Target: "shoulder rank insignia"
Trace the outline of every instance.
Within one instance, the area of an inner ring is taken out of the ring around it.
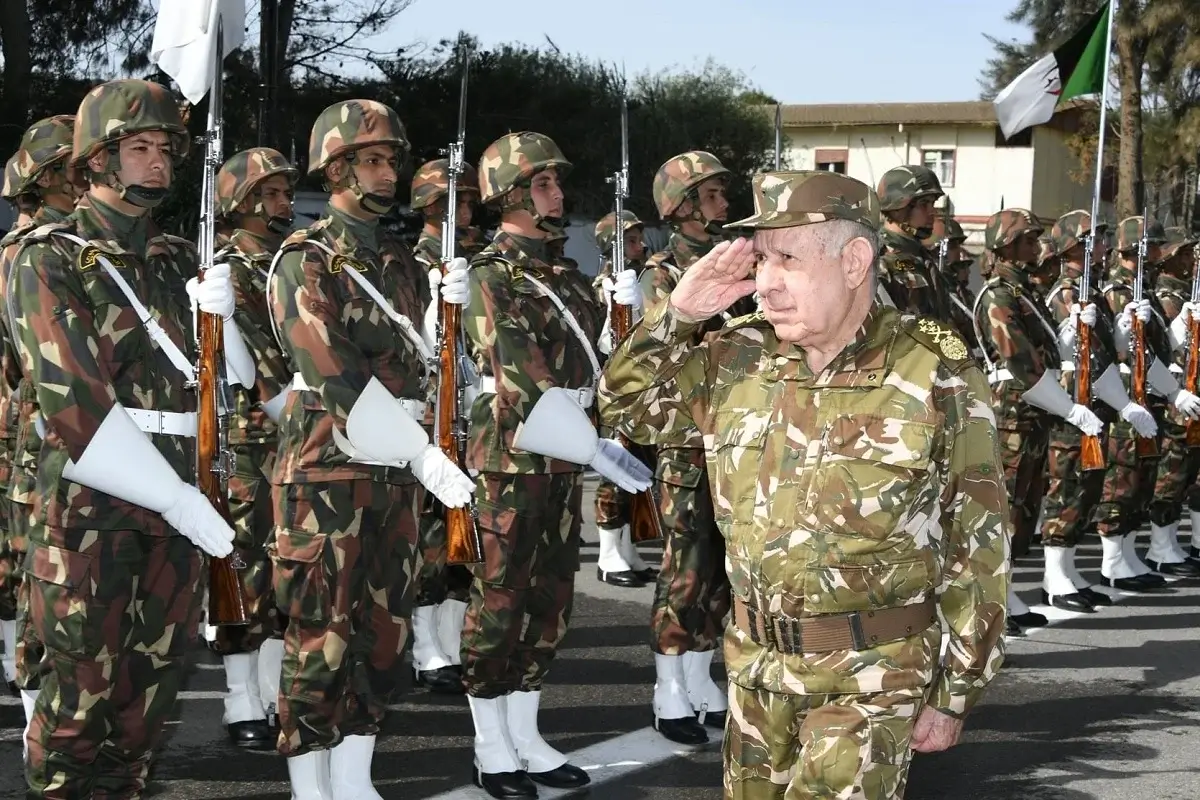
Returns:
[[[966,345],[954,331],[944,327],[934,320],[929,318],[921,318],[916,325],[919,332],[929,337],[945,357],[953,361],[960,361],[968,357],[968,351]]]
[[[81,250],[78,257],[78,268],[80,272],[87,272],[95,268],[101,255],[116,269],[124,269],[127,265],[121,257],[101,251],[96,245],[89,245]]]
[[[335,274],[341,272],[346,268],[350,268],[360,272],[366,272],[368,268],[364,264],[346,256],[342,255],[337,255],[331,260],[330,271]]]
[[[756,311],[751,313],[732,318],[725,322],[724,329],[729,330],[741,327],[747,327],[767,322],[764,314],[760,311]]]

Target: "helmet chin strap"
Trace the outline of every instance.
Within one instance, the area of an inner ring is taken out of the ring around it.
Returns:
[[[268,213],[260,191],[256,188],[254,192],[255,202],[252,213],[264,222],[269,232],[279,236],[284,236],[289,233],[294,220],[294,216],[273,216]]]
[[[563,217],[551,217],[543,215],[536,208],[529,185],[521,185],[512,190],[521,192],[520,199],[506,203],[503,210],[523,210],[530,214],[537,228],[547,234],[548,238],[565,237],[565,226]]]
[[[355,166],[354,152],[346,154],[345,159],[348,165],[351,182],[348,187],[358,201],[361,208],[371,214],[382,217],[395,207],[396,201],[394,197],[390,198],[374,193],[364,191],[357,177]]]

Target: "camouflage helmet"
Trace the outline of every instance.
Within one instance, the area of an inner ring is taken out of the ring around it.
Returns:
[[[18,163],[20,154],[19,152],[13,154],[6,163],[4,173],[3,189],[0,191],[0,195],[9,200],[15,200],[21,193],[15,190],[21,184],[21,176]]]
[[[333,104],[322,111],[313,125],[310,136],[308,174],[312,176],[322,173],[328,165],[349,152],[373,145],[391,145],[407,154],[409,147],[405,129],[394,109],[376,101],[364,99],[354,99]]]
[[[1143,226],[1144,218],[1140,215],[1123,219],[1119,224],[1117,230],[1117,241],[1116,250],[1124,252],[1137,249],[1143,233]],[[1161,245],[1167,242],[1166,234],[1160,221],[1150,218],[1146,231],[1147,245]]]
[[[809,171],[786,171],[755,174],[752,185],[755,213],[751,216],[725,225],[725,229],[771,229],[801,226],[836,220],[856,222],[874,230],[880,225],[878,201],[869,186],[853,178],[824,170]]]
[[[1174,256],[1184,248],[1193,246],[1200,242],[1198,238],[1192,235],[1184,227],[1171,227],[1164,230],[1166,241],[1163,246],[1159,261],[1166,261]]]
[[[905,208],[915,201],[923,197],[931,196],[935,199],[944,195],[940,182],[932,170],[920,165],[905,165],[888,170],[879,181],[876,192],[879,200],[881,211],[897,211]]]
[[[69,158],[72,151],[74,117],[67,115],[59,115],[40,120],[33,124],[24,134],[17,152],[19,180],[14,189],[15,196],[34,191],[39,177],[46,168]]]
[[[85,96],[76,113],[71,161],[72,166],[83,167],[86,161],[107,145],[141,132],[152,131],[165,131],[169,136],[173,156],[180,159],[188,152],[189,136],[176,99],[166,88],[157,83],[132,79],[109,81],[94,88]]]
[[[1044,231],[1044,227],[1028,210],[1017,208],[1009,208],[992,215],[985,226],[984,245],[987,250],[994,252],[1016,240],[1022,234],[1032,232],[1040,235]]]
[[[299,171],[277,150],[264,147],[256,147],[239,152],[226,161],[217,173],[217,188],[218,214],[224,216],[230,215],[262,181],[275,175],[285,175],[292,185],[299,179]]]
[[[606,251],[612,247],[616,216],[614,212],[609,212],[595,226],[594,233],[597,243],[602,251]],[[621,229],[623,233],[636,228],[643,228],[644,224],[632,211],[624,210],[621,216],[622,222]]]
[[[1078,209],[1069,212],[1060,217],[1053,225],[1049,235],[1052,251],[1052,255],[1061,256],[1083,242],[1091,229],[1091,215],[1089,211],[1082,209]],[[1106,231],[1108,226],[1104,221],[1099,221],[1096,226],[1097,233]]]
[[[689,151],[673,157],[660,166],[653,179],[652,196],[662,219],[669,219],[688,197],[690,192],[701,183],[710,179],[720,177],[728,179],[730,172],[711,152],[698,151]]]
[[[505,135],[488,146],[479,162],[479,184],[482,203],[491,203],[503,197],[515,188],[528,182],[537,172],[554,167],[561,178],[570,172],[572,166],[552,139],[543,134],[526,131]]]
[[[449,183],[449,159],[437,159],[424,164],[417,170],[412,179],[410,208],[415,211],[430,206],[447,194]],[[460,174],[456,182],[458,191],[479,194],[478,172],[471,165],[464,163]]]

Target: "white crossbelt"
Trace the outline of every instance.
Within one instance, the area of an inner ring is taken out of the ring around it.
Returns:
[[[574,394],[578,403],[583,409],[589,409],[594,401],[595,392],[590,386],[576,389],[565,389],[569,393]],[[496,394],[496,381],[494,376],[486,375],[478,377],[478,391],[480,395],[492,394]]]
[[[427,410],[427,403],[423,400],[406,398],[397,400],[403,410],[411,417],[419,422],[423,421]],[[290,388],[297,391],[316,391],[304,379],[300,373],[294,373]]]
[[[987,373],[987,379],[989,384],[995,384],[1003,381],[1012,380],[1014,376],[1008,368],[1003,368],[999,369],[993,369]]]
[[[595,382],[599,381],[601,370],[599,361],[591,343],[579,324],[576,318],[559,297],[546,285],[526,272],[524,276],[555,305],[562,315],[567,327],[571,330],[582,346],[592,367]]]
[[[128,408],[124,409],[140,430],[147,433],[193,438],[197,437],[197,415],[193,412],[169,412]]]

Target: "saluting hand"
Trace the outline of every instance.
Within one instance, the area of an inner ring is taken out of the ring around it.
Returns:
[[[704,321],[727,309],[738,300],[752,294],[756,289],[755,281],[749,277],[755,265],[755,259],[752,239],[739,238],[731,242],[723,242],[686,270],[682,278],[670,295],[669,302],[675,314],[693,322]]]

